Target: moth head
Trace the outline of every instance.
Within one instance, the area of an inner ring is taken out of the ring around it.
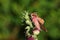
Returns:
[[[36,13],[32,13],[31,15],[32,19],[33,17],[37,17],[37,14]]]

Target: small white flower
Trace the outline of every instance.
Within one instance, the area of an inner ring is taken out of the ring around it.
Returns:
[[[26,23],[29,24],[30,23],[29,20],[26,20]]]
[[[34,30],[33,33],[34,35],[38,35],[40,33],[39,30]]]

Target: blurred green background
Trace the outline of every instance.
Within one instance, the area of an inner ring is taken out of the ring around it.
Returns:
[[[21,13],[26,10],[27,12],[31,13],[33,11],[37,11],[38,15],[45,20],[45,24],[44,24],[48,31],[47,33],[43,31],[39,34],[38,39],[41,40],[60,40],[60,0],[0,0],[0,40],[5,39],[5,40],[9,39],[16,40],[25,40],[24,31],[25,26],[26,26],[24,22],[23,23],[24,19],[23,17],[22,17],[24,13]]]

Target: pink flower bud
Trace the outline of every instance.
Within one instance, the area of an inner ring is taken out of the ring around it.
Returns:
[[[26,39],[28,40],[33,40],[35,39],[31,36]]]

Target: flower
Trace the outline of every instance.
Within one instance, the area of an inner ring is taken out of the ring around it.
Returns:
[[[34,37],[31,36],[26,39],[28,40],[34,40]]]

